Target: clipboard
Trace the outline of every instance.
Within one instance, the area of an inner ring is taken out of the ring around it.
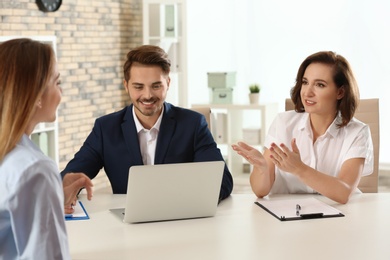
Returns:
[[[75,210],[74,213],[70,214],[65,214],[65,219],[66,221],[79,220],[85,220],[90,219],[88,214],[84,206],[81,201],[77,201],[74,210]]]
[[[315,198],[305,198],[301,199],[290,199],[268,200],[259,200],[254,203],[259,206],[269,213],[273,216],[281,221],[301,220],[308,219],[326,218],[339,217],[344,217],[345,215],[341,212],[335,208]]]

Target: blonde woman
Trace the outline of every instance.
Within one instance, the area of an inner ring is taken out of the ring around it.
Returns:
[[[50,46],[30,39],[13,39],[0,44],[0,191],[0,259],[70,259],[64,217],[64,187],[66,196],[70,200],[74,200],[74,194],[81,188],[85,186],[90,194],[92,185],[89,179],[84,176],[75,176],[78,180],[74,186],[63,187],[57,165],[49,158],[43,154],[40,150],[29,138],[35,126],[41,122],[51,122],[55,120],[57,107],[61,99],[60,75],[57,69],[55,57],[53,50]]]

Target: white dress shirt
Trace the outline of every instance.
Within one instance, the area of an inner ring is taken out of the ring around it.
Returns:
[[[298,113],[294,111],[287,111],[279,114],[272,123],[265,141],[265,147],[269,148],[272,142],[278,145],[284,143],[291,151],[291,140],[295,137],[297,146],[300,152],[301,160],[307,165],[323,173],[333,176],[337,176],[343,163],[347,160],[353,158],[365,158],[365,161],[362,176],[370,175],[373,171],[373,146],[369,126],[354,118],[345,127],[339,128],[335,125],[342,120],[340,116],[338,116],[323,135],[317,138],[316,142],[313,145],[313,136],[308,113]],[[275,181],[270,193],[315,193],[315,191],[303,183],[295,176],[276,167],[275,168]],[[356,192],[360,192],[357,188]]]
[[[70,259],[68,243],[64,215],[64,197],[61,179],[58,168],[53,160],[44,155],[34,143],[25,134],[21,140],[13,150],[8,153],[0,164],[0,259]]]
[[[138,134],[140,149],[144,165],[154,165],[154,161],[157,141],[157,139],[161,123],[162,117],[164,111],[164,107],[163,106],[162,111],[158,119],[154,125],[150,130],[143,127],[136,115],[133,106],[133,116]]]

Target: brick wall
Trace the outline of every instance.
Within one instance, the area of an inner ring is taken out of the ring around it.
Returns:
[[[59,166],[62,170],[79,148],[92,128],[95,118],[120,109],[129,102],[122,85],[122,66],[128,50],[142,43],[142,0],[64,0],[59,11],[52,13],[44,13],[39,10],[34,0],[0,0],[0,36],[40,36],[53,35],[57,37],[57,54],[59,70],[61,74],[63,92],[62,101],[58,111],[59,137]]]

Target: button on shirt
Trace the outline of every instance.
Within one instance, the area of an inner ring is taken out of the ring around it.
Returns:
[[[150,130],[143,127],[136,115],[133,106],[133,116],[138,134],[140,149],[144,165],[154,165],[154,161],[157,141],[157,139],[161,123],[163,112],[163,110],[161,113],[158,119],[155,124]]]
[[[343,163],[347,160],[353,158],[365,158],[365,162],[362,177],[371,174],[373,170],[373,146],[369,126],[354,118],[344,127],[338,129],[337,124],[342,121],[339,115],[334,121],[323,135],[317,138],[316,142],[313,145],[313,136],[310,124],[309,113],[298,113],[294,111],[288,111],[279,114],[272,123],[265,141],[265,145],[268,149],[273,142],[278,145],[284,143],[291,151],[291,139],[296,138],[297,146],[300,152],[301,160],[307,165],[323,173],[333,176],[337,176]],[[270,193],[315,193],[315,191],[301,181],[294,175],[275,167],[275,181]],[[356,192],[360,192],[357,188]]]

